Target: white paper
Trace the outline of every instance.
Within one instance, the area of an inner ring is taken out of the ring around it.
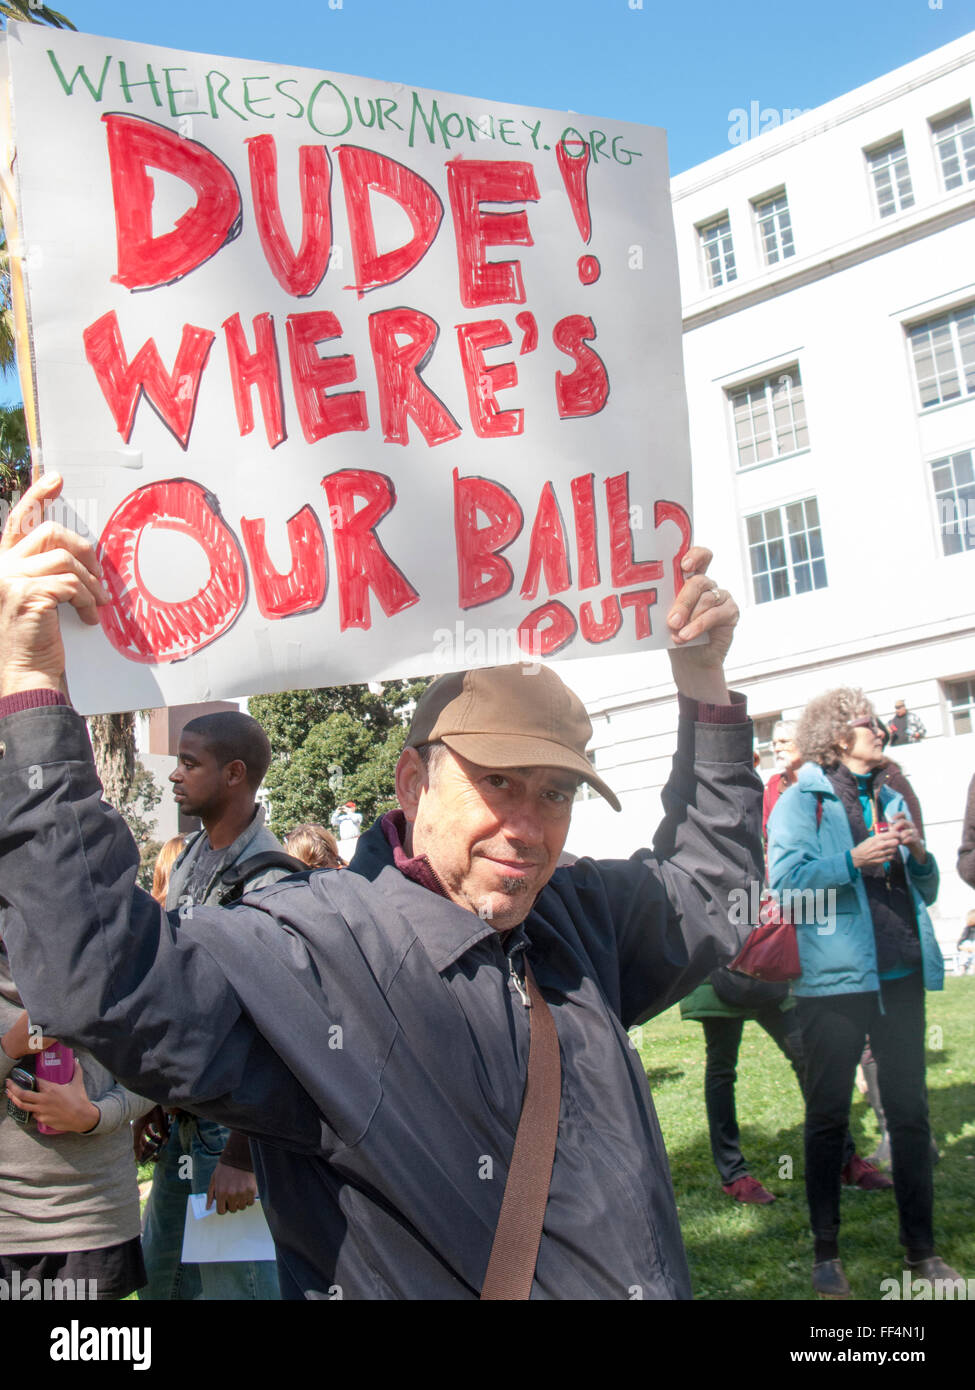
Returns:
[[[82,712],[122,710],[531,659],[583,657],[663,647],[678,555],[689,543],[691,482],[681,351],[681,318],[664,132],[646,127],[405,87],[371,79],[183,52],[23,24],[9,25],[13,146],[44,468],[64,475],[65,520],[97,539],[116,594],[99,627],[85,628],[69,610],[63,620],[71,698]],[[162,269],[160,242],[194,223],[203,198],[185,176],[184,160],[197,159],[219,184],[212,198],[240,215],[184,273],[138,284],[129,252],[142,247],[142,265]],[[315,399],[326,414],[348,407],[359,419],[310,441],[288,321],[310,330],[309,314],[332,315],[341,332],[317,337],[307,351],[337,375]],[[411,243],[413,227],[401,203],[370,176],[377,167],[415,190],[421,180],[433,235],[422,257],[371,289],[363,251],[389,256]],[[300,159],[318,159],[318,189],[328,186],[332,249],[316,286],[273,269],[276,255],[298,265],[314,199],[299,184]],[[267,393],[280,400],[285,437],[277,444],[256,385],[238,385],[252,429],[235,401],[231,338],[238,318],[242,355],[257,354],[259,319],[274,343],[263,347]],[[426,358],[388,366],[412,335],[394,327],[399,313],[418,315],[432,336]],[[438,419],[430,441],[409,405],[411,390]],[[272,187],[276,229],[260,217],[254,187]],[[250,165],[273,148],[275,174],[269,179]],[[157,361],[150,373],[132,367],[143,348]],[[476,278],[496,275],[501,286],[478,291]]]
[[[206,1263],[272,1260],[276,1258],[272,1237],[259,1199],[241,1212],[218,1214],[215,1202],[207,1211],[205,1194],[194,1194],[188,1198],[181,1260],[185,1263]]]

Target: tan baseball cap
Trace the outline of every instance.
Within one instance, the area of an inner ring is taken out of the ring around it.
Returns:
[[[596,789],[617,812],[622,809],[616,796],[594,770],[584,752],[593,732],[591,722],[581,701],[548,666],[517,664],[471,670],[444,675],[435,680],[419,700],[405,744],[411,748],[440,740],[453,751],[475,763],[490,767],[549,767],[571,771]]]

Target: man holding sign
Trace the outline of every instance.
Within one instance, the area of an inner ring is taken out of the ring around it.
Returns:
[[[285,1298],[688,1298],[690,1285],[667,1163],[642,1064],[625,1031],[676,1001],[740,946],[728,917],[729,894],[761,876],[761,785],[752,769],[752,734],[741,697],[728,696],[722,668],[739,610],[705,573],[711,554],[697,547],[683,557],[684,584],[668,617],[681,710],[678,747],[653,848],[624,861],[580,861],[556,871],[580,780],[619,806],[584,755],[592,727],[580,702],[548,668],[510,666],[463,672],[438,680],[421,699],[397,772],[398,810],[361,837],[351,872],[298,875],[226,909],[202,909],[177,926],[133,883],[138,854],[120,817],[101,802],[83,721],[65,703],[57,603],[69,602],[89,624],[107,599],[94,550],[76,534],[50,524],[26,531],[31,506],[58,493],[55,478],[38,482],[11,517],[0,551],[0,821],[6,944],[32,1019],[47,1031],[94,1051],[128,1086],[250,1134]],[[53,848],[62,872],[45,872]]]

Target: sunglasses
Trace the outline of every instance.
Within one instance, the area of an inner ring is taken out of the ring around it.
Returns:
[[[876,717],[861,717],[851,722],[850,728],[866,727],[871,728],[876,734],[882,734],[882,730]]]

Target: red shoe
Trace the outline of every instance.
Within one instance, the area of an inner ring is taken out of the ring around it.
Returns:
[[[882,1172],[871,1163],[855,1154],[842,1171],[842,1183],[847,1186],[854,1186],[866,1191],[886,1189],[893,1188],[893,1179]]]
[[[766,1205],[776,1201],[775,1196],[764,1187],[760,1182],[750,1175],[746,1175],[729,1184],[722,1186],[722,1191],[740,1203]]]

